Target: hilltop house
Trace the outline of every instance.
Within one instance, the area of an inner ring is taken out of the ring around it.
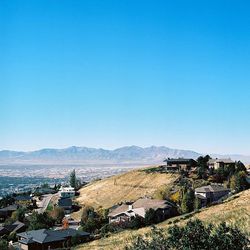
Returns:
[[[131,204],[123,204],[119,206],[112,209],[108,215],[109,219],[109,223],[116,223],[129,221],[136,216],[141,216],[139,217],[145,218],[146,213],[149,209],[153,209],[155,210],[158,217],[162,220],[163,220],[170,217],[173,213],[174,212],[174,208],[172,204],[171,204],[165,200],[159,200],[147,198],[142,198]]]
[[[88,240],[90,235],[89,233],[72,229],[56,230],[55,231],[51,230],[43,229],[39,229],[41,230],[35,230],[17,234],[18,238],[18,242],[21,250],[35,250],[56,249],[60,249],[66,247],[70,250],[71,241],[72,237],[77,236],[83,241]]]
[[[166,164],[165,169],[168,171],[172,171],[174,172],[184,170],[184,171],[188,171],[195,167],[196,167],[197,163],[194,159],[183,159],[185,158],[171,159],[169,158],[163,161],[167,163]]]
[[[221,167],[233,165],[236,163],[233,161],[229,158],[230,159],[210,159],[208,162],[208,167],[210,168],[214,168],[215,170]]]
[[[61,187],[59,191],[60,197],[63,198],[71,198],[75,196],[75,189],[72,187]]]
[[[219,200],[223,197],[229,194],[230,190],[226,188],[222,187],[224,186],[220,184],[211,184],[211,185],[200,187],[195,189],[195,196],[199,199],[200,199],[202,206],[206,206],[208,204]]]

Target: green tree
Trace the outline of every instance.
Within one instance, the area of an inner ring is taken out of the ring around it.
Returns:
[[[181,212],[184,213],[188,213],[194,210],[194,206],[195,196],[194,191],[192,189],[188,189],[186,192],[185,191],[181,200]]]
[[[88,232],[93,233],[97,230],[101,228],[102,225],[101,224],[98,218],[89,217],[85,223],[81,223],[81,228],[83,231],[87,231]]]
[[[246,188],[249,188],[249,185],[246,179],[247,177],[246,173],[243,171],[241,171],[237,173],[235,177],[235,187],[236,185],[235,189],[237,193],[238,192],[248,189]]]
[[[75,169],[73,169],[73,170],[70,174],[70,183],[71,187],[76,188],[77,182]]]
[[[197,210],[201,208],[202,206],[201,207],[202,203],[201,205],[201,200],[196,197],[195,198],[194,205],[194,209]]]
[[[138,229],[144,226],[145,225],[144,220],[141,216],[136,215],[130,222],[128,226],[129,228],[134,229]]]
[[[3,250],[8,250],[9,249],[8,246],[8,241],[3,239],[0,239],[0,249]]]
[[[236,179],[236,175],[233,175],[230,179],[230,188],[232,191],[236,191],[237,187]]]
[[[46,212],[45,212],[41,214],[37,213],[38,212],[33,212],[29,219],[29,230],[33,230],[44,229],[42,228],[48,229],[54,226],[55,222],[55,220],[49,216],[50,215]]]
[[[65,217],[65,213],[63,208],[59,207],[55,207],[52,211],[49,212],[50,217],[57,223],[61,223],[64,217]]]
[[[15,212],[13,212],[11,217],[14,221],[18,221],[16,220],[23,222],[24,222],[25,216],[26,211],[27,213],[27,209],[23,207],[19,207]]]
[[[93,218],[97,217],[97,215],[93,207],[89,206],[84,206],[82,210],[81,221],[82,224],[86,223],[89,218]]]
[[[200,179],[203,178],[201,179],[206,179],[207,177],[208,163],[209,159],[210,159],[212,158],[208,155],[204,156],[206,157],[201,156],[197,158],[197,174]]]
[[[230,227],[225,224],[225,222],[223,222],[217,227],[215,229],[213,233],[210,237],[209,244],[210,242],[210,248],[213,250],[218,250],[222,249],[229,250],[244,250],[249,249],[248,244],[250,243],[248,239],[241,231],[234,227]]]
[[[244,164],[240,161],[238,161],[237,163],[236,161],[235,168],[236,173],[237,172],[242,172],[240,171],[246,172],[246,168]]]

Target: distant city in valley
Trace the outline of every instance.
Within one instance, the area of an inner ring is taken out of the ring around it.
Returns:
[[[43,149],[36,151],[28,152],[12,151],[4,150],[0,151],[0,176],[1,180],[0,191],[0,196],[15,192],[23,192],[28,191],[43,183],[47,183],[51,185],[65,182],[69,176],[70,172],[75,169],[79,178],[84,182],[88,182],[96,179],[100,179],[126,172],[133,169],[162,163],[165,158],[197,158],[203,154],[188,150],[174,149],[162,146],[160,147],[153,146],[145,148],[134,146],[123,147],[114,150],[110,150],[81,147],[77,147],[73,146],[65,149]],[[225,158],[230,158],[233,160],[240,160],[247,164],[250,162],[250,156],[238,155],[223,155],[211,154],[212,157]]]

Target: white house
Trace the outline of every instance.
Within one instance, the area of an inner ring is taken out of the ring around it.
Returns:
[[[61,187],[59,191],[59,194],[61,198],[71,198],[75,196],[75,189],[72,187]]]

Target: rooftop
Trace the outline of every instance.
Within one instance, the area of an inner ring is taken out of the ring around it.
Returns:
[[[169,158],[165,160],[164,161],[164,162],[171,163],[186,163],[195,162],[195,160],[191,158],[174,158],[176,159],[172,158],[173,159]]]
[[[164,209],[173,207],[165,200],[161,200],[146,198],[141,198],[134,202],[131,206],[131,211],[139,215],[143,216],[145,213],[145,211],[150,209],[150,208],[155,210],[160,209]],[[122,213],[127,214],[128,211],[129,213],[130,206],[126,204],[122,204],[114,209],[108,215],[112,217]]]
[[[61,230],[57,230],[53,231],[53,230],[42,229],[38,230],[34,230],[22,233],[16,234],[23,239],[19,240],[19,242],[26,244],[32,243],[36,242],[41,244],[51,242],[58,241],[62,241],[69,237],[76,236],[74,235],[85,236],[89,236],[90,234],[86,232],[79,231],[69,228],[70,229]]]
[[[58,205],[58,206],[63,207],[71,207],[72,205],[72,200],[69,198],[61,198],[60,200],[59,198]]]
[[[195,189],[195,192],[202,193],[214,192],[229,191],[229,189],[223,187],[222,185],[218,184],[211,184],[211,185],[200,187]]]
[[[26,195],[22,196],[16,196],[15,199],[17,201],[29,201],[33,198],[30,197],[32,196]]]
[[[219,163],[221,163],[230,164],[235,162],[233,161],[229,158],[225,159],[211,159],[207,162],[210,164]]]

